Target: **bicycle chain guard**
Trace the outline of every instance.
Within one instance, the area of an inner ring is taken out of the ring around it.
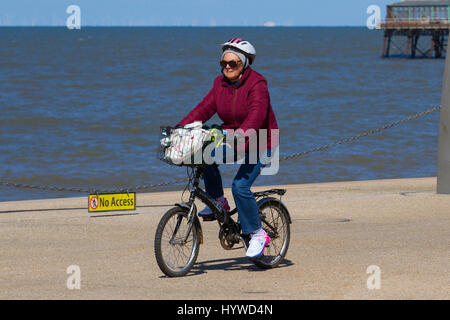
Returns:
[[[235,244],[237,244],[240,242],[240,238],[238,233],[237,232],[233,232],[232,229],[228,226],[221,225],[219,232],[219,238],[221,246],[226,250],[232,250]]]

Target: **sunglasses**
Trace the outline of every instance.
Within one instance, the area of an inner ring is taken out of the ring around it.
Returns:
[[[233,68],[237,68],[240,64],[242,62],[233,60],[228,61],[222,60],[221,62],[220,60],[220,65],[222,68],[226,68],[227,65],[229,65],[229,67],[235,69]]]

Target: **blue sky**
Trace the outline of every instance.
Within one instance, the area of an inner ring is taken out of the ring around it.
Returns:
[[[67,17],[66,8],[73,3],[81,8],[81,26],[251,26],[262,26],[265,22],[270,21],[279,26],[365,26],[368,15],[365,10],[371,5],[379,5],[384,18],[386,4],[398,1],[376,0],[245,0],[237,1],[207,0],[67,0],[0,0],[0,26],[40,26],[44,25],[57,26],[65,26]]]

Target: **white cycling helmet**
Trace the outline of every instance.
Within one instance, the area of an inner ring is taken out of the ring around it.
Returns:
[[[241,38],[234,38],[222,44],[222,50],[223,52],[229,49],[235,51],[239,52],[243,54],[248,58],[250,66],[252,64],[256,56],[256,51],[253,45],[249,42]]]

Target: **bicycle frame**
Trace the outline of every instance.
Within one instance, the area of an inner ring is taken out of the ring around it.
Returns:
[[[184,208],[188,210],[188,215],[187,217],[189,225],[183,240],[182,242],[186,242],[192,230],[193,225],[196,224],[200,225],[197,215],[197,209],[195,205],[195,198],[197,198],[213,210],[216,215],[218,222],[220,226],[227,226],[231,225],[236,226],[236,222],[230,217],[237,212],[236,208],[230,211],[223,210],[219,208],[216,201],[209,196],[199,185],[201,176],[203,171],[201,166],[194,166],[194,176],[192,180],[189,199],[187,203],[177,203],[176,205],[180,207]],[[182,218],[183,217],[179,217],[176,225],[174,231],[174,233],[170,242],[174,244],[174,238],[179,228]],[[199,229],[201,233],[201,228],[199,228]]]
[[[230,217],[237,212],[237,207],[230,211],[223,210],[218,206],[216,201],[209,196],[199,185],[202,172],[202,166],[194,166],[194,175],[192,180],[189,201],[186,203],[177,203],[176,205],[185,209],[188,210],[188,217],[187,217],[189,225],[183,240],[182,243],[186,242],[195,223],[196,224],[200,233],[200,243],[203,243],[203,239],[201,227],[197,214],[197,209],[195,205],[195,198],[199,199],[205,204],[212,209],[215,214],[220,227],[226,227],[230,228],[235,232],[233,233],[241,239],[239,240],[244,240],[243,236],[240,233],[240,225]],[[292,223],[292,222],[289,212],[280,199],[269,197],[272,194],[284,195],[286,191],[285,189],[273,189],[254,193],[255,197],[260,199],[258,202],[258,206],[268,201],[274,202],[279,206],[287,213],[288,223]],[[170,244],[175,244],[174,239],[181,223],[182,218],[181,215],[178,219]],[[262,218],[270,229],[274,231],[273,227]],[[238,240],[232,240],[236,242]]]

